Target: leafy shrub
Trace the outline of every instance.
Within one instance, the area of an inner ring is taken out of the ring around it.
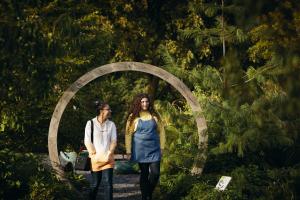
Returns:
[[[41,199],[78,199],[76,192],[69,187],[64,183],[58,180],[58,179],[54,173],[48,171],[38,163],[36,156],[31,153],[21,153],[12,151],[8,149],[0,150],[0,199],[33,199],[37,200]]]
[[[215,189],[215,186],[209,185],[205,183],[198,183],[194,185],[193,186],[193,187],[189,194],[185,197],[181,199],[188,200],[214,200],[218,199],[223,200],[230,200],[241,199],[239,195],[238,195],[233,191],[231,190],[219,191]]]
[[[172,175],[174,176],[168,175],[162,175],[161,180],[161,184],[159,188],[159,195],[157,190],[155,194],[154,195],[155,199],[162,199],[160,200],[170,199],[174,200],[179,199],[183,197],[189,193],[189,191],[193,186],[196,180],[193,176],[182,173],[177,174],[179,175]]]
[[[215,187],[219,179],[223,174],[214,174],[210,173],[199,176],[193,176],[180,173],[176,175],[163,175],[161,179],[161,186],[156,190],[155,199],[167,199],[200,200],[212,200],[219,199],[228,200],[226,199],[235,200],[244,200],[251,199],[266,200],[289,199],[299,199],[299,193],[298,189],[300,184],[300,171],[298,166],[288,168],[276,169],[265,169],[255,165],[244,165],[246,166],[237,167],[230,172],[224,173],[232,177],[232,179],[225,191],[219,191],[215,189]]]

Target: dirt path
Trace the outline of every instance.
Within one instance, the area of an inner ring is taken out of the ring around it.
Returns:
[[[139,175],[135,174],[132,174],[128,175],[117,175],[115,176],[114,185],[114,199],[119,200],[128,200],[141,199],[141,195],[139,185]]]

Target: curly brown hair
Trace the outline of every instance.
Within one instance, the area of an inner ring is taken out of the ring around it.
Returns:
[[[149,102],[149,106],[148,110],[152,116],[159,118],[159,116],[157,112],[156,112],[154,108],[153,101],[148,94],[144,93],[143,93],[136,95],[132,102],[131,106],[129,110],[129,112],[128,117],[131,125],[135,118],[139,117],[139,114],[142,109],[141,106],[141,101],[143,98],[147,98]]]

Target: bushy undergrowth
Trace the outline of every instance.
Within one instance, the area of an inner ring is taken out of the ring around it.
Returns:
[[[214,173],[204,174],[200,176],[194,176],[187,174],[180,173],[176,175],[163,175],[161,178],[161,182],[160,187],[156,190],[156,194],[157,199],[170,199],[174,200],[178,199],[187,200],[216,200],[214,199],[235,200],[260,199],[260,200],[293,199],[299,199],[300,197],[299,189],[300,183],[300,170],[298,166],[280,169],[262,169],[256,165],[250,165],[248,166],[240,166],[225,174],[219,173]],[[223,175],[227,175],[232,177],[232,179],[225,191],[219,191],[215,189],[215,187],[219,179]]]
[[[0,199],[32,199],[36,200],[55,199],[77,199],[79,198],[75,191],[66,184],[58,180],[55,174],[51,172],[46,170],[38,161],[37,156],[31,153],[24,153],[14,152],[8,149],[4,149],[0,151]],[[74,177],[70,180],[74,183],[80,184],[81,179],[77,177]]]

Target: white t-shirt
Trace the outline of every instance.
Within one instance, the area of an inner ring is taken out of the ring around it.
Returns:
[[[117,141],[117,138],[116,127],[113,121],[107,120],[101,125],[98,121],[96,117],[92,119],[93,121],[94,126],[93,137],[93,145],[95,149],[97,154],[100,153],[105,153],[109,151],[109,148],[112,141]],[[91,145],[92,145],[91,138],[91,124],[90,120],[86,123],[85,132],[84,142],[86,146]]]

